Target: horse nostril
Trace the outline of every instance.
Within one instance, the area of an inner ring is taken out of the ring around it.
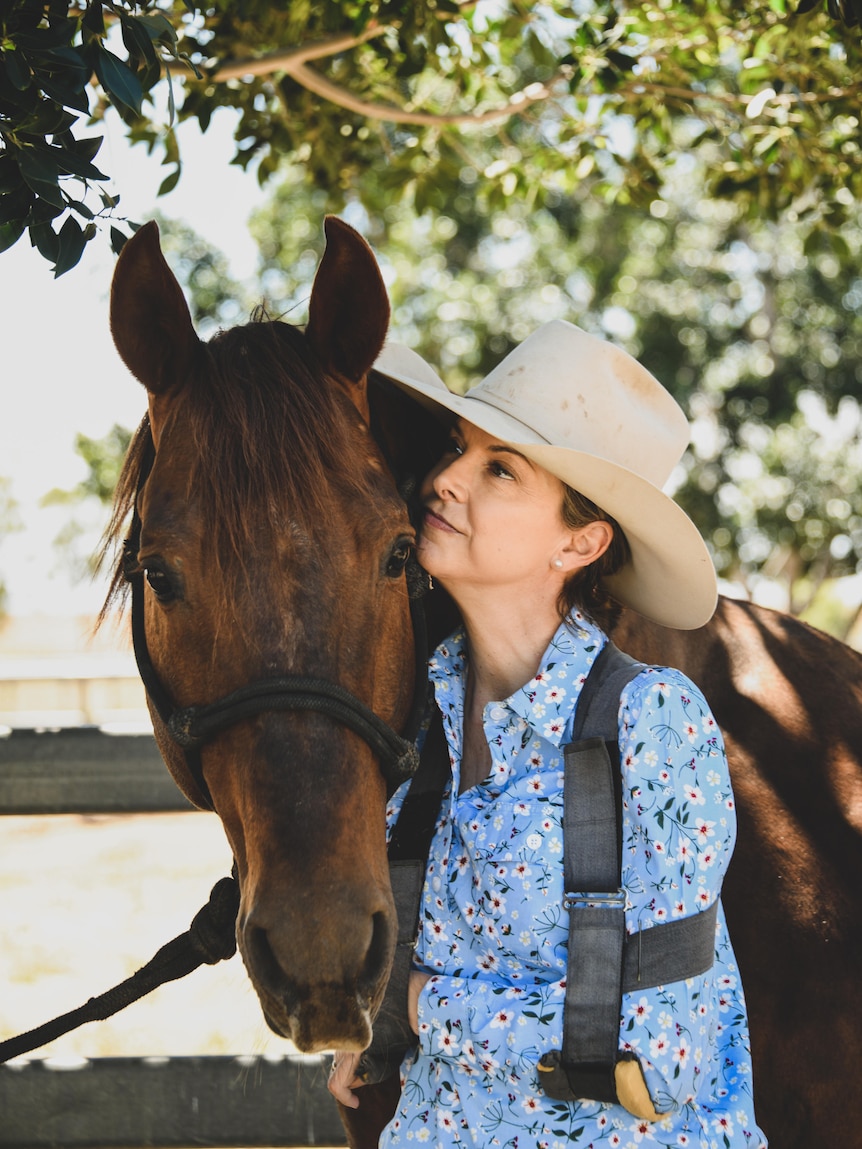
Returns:
[[[371,938],[360,975],[357,979],[357,995],[371,999],[380,982],[381,975],[390,959],[394,924],[385,912],[377,912],[372,915],[372,929]]]
[[[259,979],[273,992],[277,992],[283,988],[286,980],[284,971],[272,949],[266,929],[249,925],[246,929],[246,947],[249,958]]]

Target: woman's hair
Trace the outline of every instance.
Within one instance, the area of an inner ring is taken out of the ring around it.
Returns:
[[[607,522],[613,530],[612,540],[606,551],[590,565],[579,569],[567,579],[560,593],[558,604],[561,616],[565,617],[574,609],[580,609],[605,631],[610,633],[622,608],[607,591],[603,581],[621,569],[632,558],[629,545],[619,524],[588,498],[564,484],[562,514],[566,527],[579,528],[597,520]]]

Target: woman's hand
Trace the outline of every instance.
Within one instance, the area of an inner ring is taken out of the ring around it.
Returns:
[[[328,1081],[329,1092],[343,1105],[352,1108],[358,1108],[359,1100],[354,1091],[365,1083],[355,1074],[362,1054],[354,1051],[336,1051],[333,1056],[333,1060]],[[418,1034],[418,998],[423,987],[429,979],[430,975],[414,970],[409,974],[408,991],[408,1021],[414,1033]]]
[[[333,1060],[327,1085],[330,1092],[340,1103],[347,1107],[358,1108],[359,1100],[353,1090],[364,1085],[363,1080],[356,1075],[356,1070],[362,1053],[351,1051],[336,1051],[333,1056]]]
[[[423,987],[429,979],[430,975],[414,970],[410,972],[408,986],[408,1020],[412,1030],[418,1035],[418,998]]]

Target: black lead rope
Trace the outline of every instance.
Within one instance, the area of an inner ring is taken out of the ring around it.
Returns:
[[[196,914],[188,931],[163,946],[149,962],[129,978],[97,997],[90,998],[84,1005],[34,1029],[0,1043],[0,1063],[22,1056],[91,1021],[104,1020],[130,1005],[161,985],[188,975],[203,964],[213,964],[232,957],[236,950],[235,923],[239,905],[239,887],[234,877],[222,878],[212,889],[208,903]]]

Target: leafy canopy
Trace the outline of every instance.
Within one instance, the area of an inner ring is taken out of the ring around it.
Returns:
[[[280,6],[264,0],[213,0],[210,4],[0,0],[0,251],[24,234],[60,275],[73,266],[104,223],[117,250],[127,234],[119,197],[100,188],[109,175],[94,164],[101,141],[97,126],[110,106],[120,115],[130,139],[158,152],[170,170],[160,190],[169,192],[182,172],[174,123],[194,117],[205,131],[217,108],[235,109],[236,164],[253,165],[265,181],[286,161],[300,167],[309,185],[326,189],[333,205],[356,197],[373,212],[406,198],[418,213],[449,208],[466,184],[494,210],[541,207],[589,181],[593,194],[643,207],[658,196],[682,158],[696,153],[706,167],[709,195],[738,203],[749,218],[812,217],[820,228],[836,228],[862,190],[859,136],[862,0],[663,0],[511,1],[499,0],[299,0]]]

